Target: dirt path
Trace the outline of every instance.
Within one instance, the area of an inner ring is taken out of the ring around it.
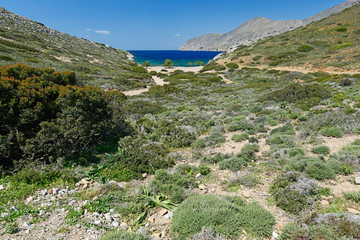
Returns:
[[[132,90],[124,92],[123,93],[128,96],[132,96],[139,95],[143,93],[148,91],[151,86],[148,86],[147,88]],[[166,84],[166,82],[162,79],[156,76],[154,76],[152,77],[156,84],[157,85],[158,85],[162,86]]]

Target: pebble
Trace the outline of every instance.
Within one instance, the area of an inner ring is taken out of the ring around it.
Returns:
[[[145,172],[142,176],[143,178],[147,178],[148,174],[146,173]]]
[[[112,222],[113,220],[113,218],[112,218],[110,213],[106,213],[105,215],[104,213],[104,216],[107,222]]]
[[[321,205],[327,207],[325,206],[329,206],[329,202],[326,200],[322,200],[320,203]]]
[[[2,185],[0,185],[0,190],[4,190],[6,188]]]
[[[159,213],[162,217],[163,216],[167,214],[168,212],[168,210],[163,208],[159,211]]]
[[[100,220],[96,220],[95,222],[94,220],[94,225],[101,225],[101,221]]]
[[[27,227],[26,228],[30,227],[30,224],[28,222],[24,222],[23,225],[23,227]]]
[[[356,177],[355,179],[355,183],[356,185],[360,185],[360,177]]]
[[[199,190],[205,190],[205,188],[206,188],[204,184],[200,184],[199,186]]]
[[[112,180],[107,183],[110,185],[116,185],[118,183],[114,180]]]
[[[118,218],[116,219],[121,218],[121,214],[117,213],[115,213],[114,215],[113,213],[113,218]]]
[[[245,198],[250,198],[251,196],[251,192],[249,191],[243,191],[242,194]]]
[[[5,217],[9,216],[9,214],[5,212],[3,213],[1,213],[1,217],[3,218],[7,218]]]
[[[277,231],[273,231],[272,236],[274,239],[278,239],[279,238],[279,234],[277,233],[275,232]]]
[[[129,230],[128,229],[128,225],[124,222],[123,221],[120,225],[120,228],[125,231]]]
[[[120,224],[118,223],[120,222],[114,221],[112,222],[112,226],[116,228],[119,227]]]

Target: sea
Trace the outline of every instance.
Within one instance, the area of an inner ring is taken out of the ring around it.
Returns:
[[[169,50],[128,50],[134,57],[134,61],[140,64],[144,63],[146,61],[150,62],[150,66],[163,66],[166,59],[170,59],[174,62],[174,66],[180,67],[184,67],[195,66],[194,63],[198,61],[204,64],[208,63],[211,60],[216,56],[223,52],[207,51],[191,51]],[[192,65],[188,64],[192,62]]]

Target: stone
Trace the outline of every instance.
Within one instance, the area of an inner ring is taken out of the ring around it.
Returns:
[[[0,190],[4,190],[6,188],[2,185],[0,185]]]
[[[115,213],[114,215],[113,213],[113,218],[119,219],[120,217],[121,219],[121,214],[117,213]]]
[[[101,225],[101,221],[100,220],[96,220],[95,222],[94,220],[94,225]]]
[[[113,220],[113,218],[112,218],[110,213],[106,213],[105,215],[104,213],[104,216],[107,222],[112,222]]]
[[[321,206],[325,207],[329,206],[330,202],[329,204],[329,201],[325,200],[322,200],[320,203]]]
[[[204,184],[200,184],[199,186],[199,190],[205,190],[205,188],[206,188]]]
[[[147,173],[146,173],[142,174],[142,176],[143,178],[147,178],[148,174],[147,176]]]
[[[168,210],[164,208],[162,208],[159,212],[160,215],[163,216],[167,214],[168,212]]]
[[[147,221],[152,224],[156,223],[155,222],[155,218],[153,217],[149,217]]]
[[[249,191],[243,191],[242,194],[245,198],[250,198],[251,196],[251,192]]]
[[[124,222],[123,221],[120,225],[120,227],[123,231],[127,231],[128,229],[128,225]]]
[[[33,196],[29,196],[26,200],[26,203],[30,203],[34,200]]]
[[[356,177],[355,179],[355,183],[356,185],[360,185],[360,177]]]
[[[161,232],[159,233],[154,233],[152,236],[155,238],[161,238],[162,237],[162,233]]]
[[[360,214],[360,211],[357,210],[352,208],[348,208],[347,211],[350,213],[356,214]]]
[[[279,238],[279,234],[275,231],[273,231],[272,236],[274,239],[278,239]]]
[[[198,173],[195,175],[195,178],[199,178],[201,175],[202,174]]]
[[[1,213],[1,217],[3,218],[7,218],[5,217],[9,216],[9,214],[5,212],[3,213]]]
[[[28,222],[24,222],[23,225],[23,227],[27,227],[26,228],[30,227],[30,224]]]
[[[112,222],[112,226],[116,228],[119,227],[120,224],[118,223],[120,222],[114,221]]]

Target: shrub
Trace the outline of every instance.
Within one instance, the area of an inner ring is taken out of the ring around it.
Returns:
[[[337,28],[336,27],[335,31],[340,32],[347,32],[348,28],[347,30],[347,27],[343,26],[341,26]]]
[[[238,154],[237,156],[231,157],[219,162],[219,165],[220,169],[228,169],[233,171],[237,171],[241,170],[244,166],[247,166],[250,161],[250,159],[247,155],[243,154]]]
[[[151,193],[154,195],[159,195],[161,194],[166,196],[175,203],[180,203],[185,200],[187,196],[186,197],[185,191],[186,189],[193,188],[198,186],[193,175],[182,172],[170,174],[165,170],[157,170],[154,179],[150,185]]]
[[[41,69],[29,67],[20,63],[13,66],[0,67],[0,140],[1,148],[0,165],[6,168],[12,167],[15,161],[21,164],[26,164],[30,161],[37,161],[48,163],[61,158],[66,160],[77,157],[82,154],[90,153],[99,143],[125,135],[129,126],[123,120],[119,105],[120,98],[115,97],[123,94],[114,92],[111,96],[97,88],[89,87],[82,88],[74,86],[77,80],[74,72],[57,72],[49,68]]]
[[[232,155],[227,154],[217,153],[216,155],[212,156],[207,156],[202,159],[201,162],[206,163],[215,164],[220,162],[226,159],[228,159],[232,157]]]
[[[303,177],[300,173],[296,172],[288,172],[278,176],[272,184],[270,188],[270,192],[274,198],[276,205],[281,208],[289,212],[294,213],[298,213],[307,207],[312,205],[317,194],[317,185],[316,181]]]
[[[220,133],[214,132],[216,133],[212,133],[211,135],[204,138],[201,138],[192,143],[192,147],[195,148],[199,148],[197,149],[208,147],[215,146],[222,143],[226,142],[226,140],[224,136]]]
[[[344,132],[340,129],[336,127],[324,127],[326,128],[322,128],[319,132],[321,134],[328,137],[332,137],[341,138],[344,134]]]
[[[216,234],[221,234],[231,238],[237,238],[242,234],[242,230],[259,237],[270,237],[275,220],[273,216],[267,211],[257,204],[253,203],[246,205],[242,199],[238,197],[207,195],[202,195],[200,196],[194,196],[190,197],[180,205],[174,215],[171,226],[171,231],[173,235],[182,238],[189,237],[196,233],[201,231],[203,227],[211,227]]]
[[[270,133],[270,135],[276,134],[279,133],[286,135],[294,135],[295,133],[295,131],[292,125],[290,124],[285,124],[284,126],[280,127],[277,128],[272,130]]]
[[[8,56],[0,56],[0,60],[7,61],[14,61],[14,59]]]
[[[258,152],[259,152],[260,148],[258,144],[252,144],[248,143],[250,144],[245,144],[241,150],[241,153],[246,155],[250,157],[250,158],[254,158],[255,157],[255,153]]]
[[[330,154],[330,148],[326,146],[317,146],[313,148],[312,147],[311,151],[316,154],[326,155]]]
[[[289,223],[285,225],[279,237],[279,240],[285,240],[302,239],[309,239],[309,238],[307,230],[298,224],[296,223]]]
[[[129,232],[109,231],[100,239],[103,240],[149,240],[149,238],[144,236],[140,234]]]
[[[235,69],[239,68],[239,65],[233,62],[229,62],[231,63],[227,63],[226,66],[228,68],[231,70],[235,70]]]
[[[249,134],[245,133],[241,134],[234,134],[231,139],[232,140],[236,142],[241,142],[247,139],[249,139]]]
[[[356,192],[345,192],[343,193],[346,199],[349,199],[354,201],[358,203],[360,203],[360,191]]]
[[[342,43],[340,44],[336,45],[330,49],[334,50],[338,50],[344,48],[349,47],[354,45],[354,43]]]
[[[329,164],[327,164],[323,161],[321,160],[317,160],[319,161],[310,162],[306,168],[306,173],[311,177],[321,181],[321,180],[334,178],[335,174],[333,169],[331,168]]]
[[[311,46],[307,45],[304,45],[300,46],[297,50],[300,52],[309,52],[313,50],[314,48]]]
[[[126,153],[116,156],[116,162],[122,164],[136,173],[154,173],[158,169],[170,167],[174,164],[174,160],[169,156],[169,151],[166,147],[159,143],[150,141],[147,141],[145,137],[140,135],[141,136],[127,137],[119,141],[119,146],[124,149]]]
[[[246,174],[235,179],[230,181],[227,187],[230,189],[235,187],[239,185],[242,185],[247,187],[250,188],[250,187],[254,187],[260,183],[261,183],[258,176],[254,174],[248,173],[250,174]]]

